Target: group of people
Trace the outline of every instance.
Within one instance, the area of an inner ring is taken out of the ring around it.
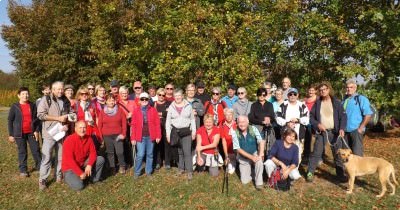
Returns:
[[[368,100],[365,96],[358,94],[356,81],[351,79],[346,82],[346,97],[342,100],[337,99],[329,82],[322,82],[317,85],[310,86],[304,99],[300,100],[298,89],[291,87],[291,81],[287,77],[282,80],[282,88],[277,88],[270,82],[264,82],[256,92],[256,101],[250,101],[245,87],[228,86],[227,95],[223,97],[221,87],[213,87],[208,94],[204,83],[200,80],[195,84],[188,84],[184,90],[177,88],[170,82],[161,89],[150,85],[145,93],[141,80],[132,83],[132,95],[127,87],[119,85],[117,80],[111,81],[109,91],[104,86],[91,84],[80,87],[74,96],[74,86],[57,81],[50,86],[43,86],[43,96],[34,103],[29,100],[29,90],[22,86],[18,92],[19,101],[11,106],[8,119],[9,141],[17,143],[20,176],[29,177],[27,162],[27,142],[30,147],[35,163],[34,170],[39,170],[39,190],[46,189],[52,165],[54,165],[56,182],[64,182],[75,190],[81,190],[89,182],[97,182],[104,178],[105,171],[108,175],[124,174],[132,166],[134,180],[142,176],[142,163],[146,176],[151,177],[154,171],[163,167],[167,170],[177,166],[177,176],[184,175],[190,181],[193,177],[193,171],[207,171],[212,176],[218,176],[221,166],[225,165],[227,171],[231,174],[237,171],[243,184],[254,182],[256,189],[262,189],[264,182],[264,168],[269,178],[278,167],[281,171],[284,179],[296,180],[301,177],[298,168],[301,162],[308,164],[306,181],[313,181],[315,171],[323,155],[325,144],[331,145],[336,166],[336,174],[339,181],[346,181],[342,163],[336,154],[338,149],[346,146],[351,148],[354,154],[363,156],[363,133],[372,113]],[[310,151],[312,135],[315,135],[314,150]],[[41,153],[39,139],[42,139]],[[56,151],[55,159],[51,154]]]

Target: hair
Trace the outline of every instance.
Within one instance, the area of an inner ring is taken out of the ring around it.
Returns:
[[[212,120],[214,125],[214,116],[212,114],[206,113],[208,114],[204,115],[203,122],[205,122],[207,120]]]
[[[284,140],[287,136],[294,134],[296,139],[297,139],[297,134],[295,130],[291,128],[287,127],[286,128],[283,133],[282,136]]]
[[[148,90],[155,89],[153,90],[157,90],[157,89],[155,85],[149,85],[148,88]]]
[[[237,117],[237,121],[239,121],[239,119],[243,119],[248,123],[249,123],[249,119],[248,116],[244,115],[240,115]]]
[[[193,88],[197,89],[196,88],[196,86],[192,83],[191,83],[187,85],[185,90],[187,90],[192,87]]]
[[[219,87],[213,87],[212,90],[212,92],[217,91],[215,92],[221,93],[221,88]]]
[[[318,90],[319,89],[324,86],[325,86],[329,89],[330,89],[329,95],[332,97],[334,96],[334,91],[330,83],[331,82],[325,81],[321,82],[318,86]]]
[[[224,114],[225,115],[229,113],[230,113],[234,114],[234,110],[231,108],[226,108],[223,110]]]
[[[21,92],[26,91],[29,93],[29,89],[26,87],[20,87],[18,90],[18,94],[19,96]]]
[[[289,83],[291,83],[291,79],[288,77],[284,77],[282,80],[283,83],[283,80],[288,79],[289,81]]]
[[[275,95],[277,92],[281,92],[283,95],[283,89],[281,88],[277,88],[275,91]]]
[[[261,96],[263,92],[264,93],[267,93],[267,90],[264,88],[258,88],[256,94],[257,96]]]
[[[184,95],[183,92],[183,90],[179,88],[177,88],[173,91],[173,95],[177,94],[181,94]]]
[[[52,83],[51,88],[53,89],[57,86],[59,85],[64,86],[64,82],[60,81],[56,81]]]
[[[157,95],[161,93],[162,92],[166,93],[165,92],[165,89],[163,88],[159,88],[156,92]]]
[[[95,90],[95,95],[97,95],[99,90],[102,88],[105,90],[107,89],[103,86],[101,85],[96,85]]]
[[[87,87],[92,86],[94,87],[95,86],[91,83],[89,83],[85,86]]]
[[[167,83],[165,86],[165,87],[169,85],[172,85],[170,86],[174,87],[174,84],[172,83]]]
[[[245,92],[243,93],[247,94],[247,91],[245,87],[239,87],[237,92]]]
[[[352,79],[348,79],[346,82],[346,85],[353,84],[357,86],[357,84],[356,80]]]
[[[125,86],[121,86],[119,89],[119,93],[121,93],[123,91],[127,91],[128,95],[129,93],[129,89]]]
[[[76,93],[75,98],[75,99],[79,99],[79,97],[82,91],[83,92],[84,91],[88,93],[89,94],[87,86],[82,86],[84,87],[80,87]]]
[[[45,84],[43,85],[42,86],[42,90],[41,88],[42,91],[46,89],[50,89],[50,85],[46,84]]]
[[[107,93],[105,97],[105,99],[106,101],[111,98],[115,100],[116,100],[116,96],[111,93]]]
[[[268,81],[266,81],[263,83],[264,87],[268,85],[271,87],[272,87],[272,83]]]

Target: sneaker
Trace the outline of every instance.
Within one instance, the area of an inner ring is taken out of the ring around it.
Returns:
[[[308,172],[307,175],[306,179],[308,183],[309,182],[313,182],[313,177],[314,179],[313,174],[314,173]]]
[[[21,172],[19,176],[23,178],[29,177],[29,174],[25,172]]]
[[[63,178],[60,176],[56,178],[56,182],[58,183],[62,183],[63,182]]]
[[[165,169],[168,170],[172,169],[171,168],[171,166],[169,165],[165,165]]]
[[[193,173],[189,173],[188,172],[187,177],[189,181],[193,179]]]
[[[139,175],[136,175],[136,173],[133,177],[134,180],[138,180],[139,179]]]
[[[125,174],[126,172],[125,168],[124,167],[120,167],[119,172],[119,174]]]
[[[161,168],[160,164],[156,164],[155,169],[158,170]]]
[[[39,190],[41,190],[41,191],[46,189],[47,188],[46,181],[47,180],[39,180]]]
[[[263,187],[263,185],[256,185],[255,189],[256,187],[256,190],[261,191]]]

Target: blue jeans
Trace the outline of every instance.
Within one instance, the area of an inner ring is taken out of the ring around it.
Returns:
[[[137,148],[136,165],[134,170],[135,176],[139,176],[141,173],[141,169],[143,160],[145,155],[146,155],[146,160],[145,171],[147,175],[151,174],[153,170],[153,154],[154,144],[151,140],[150,137],[142,137],[142,142],[137,142],[136,147]]]

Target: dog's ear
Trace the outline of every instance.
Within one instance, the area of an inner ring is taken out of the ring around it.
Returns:
[[[350,149],[349,148],[350,154],[353,154],[352,150]]]

